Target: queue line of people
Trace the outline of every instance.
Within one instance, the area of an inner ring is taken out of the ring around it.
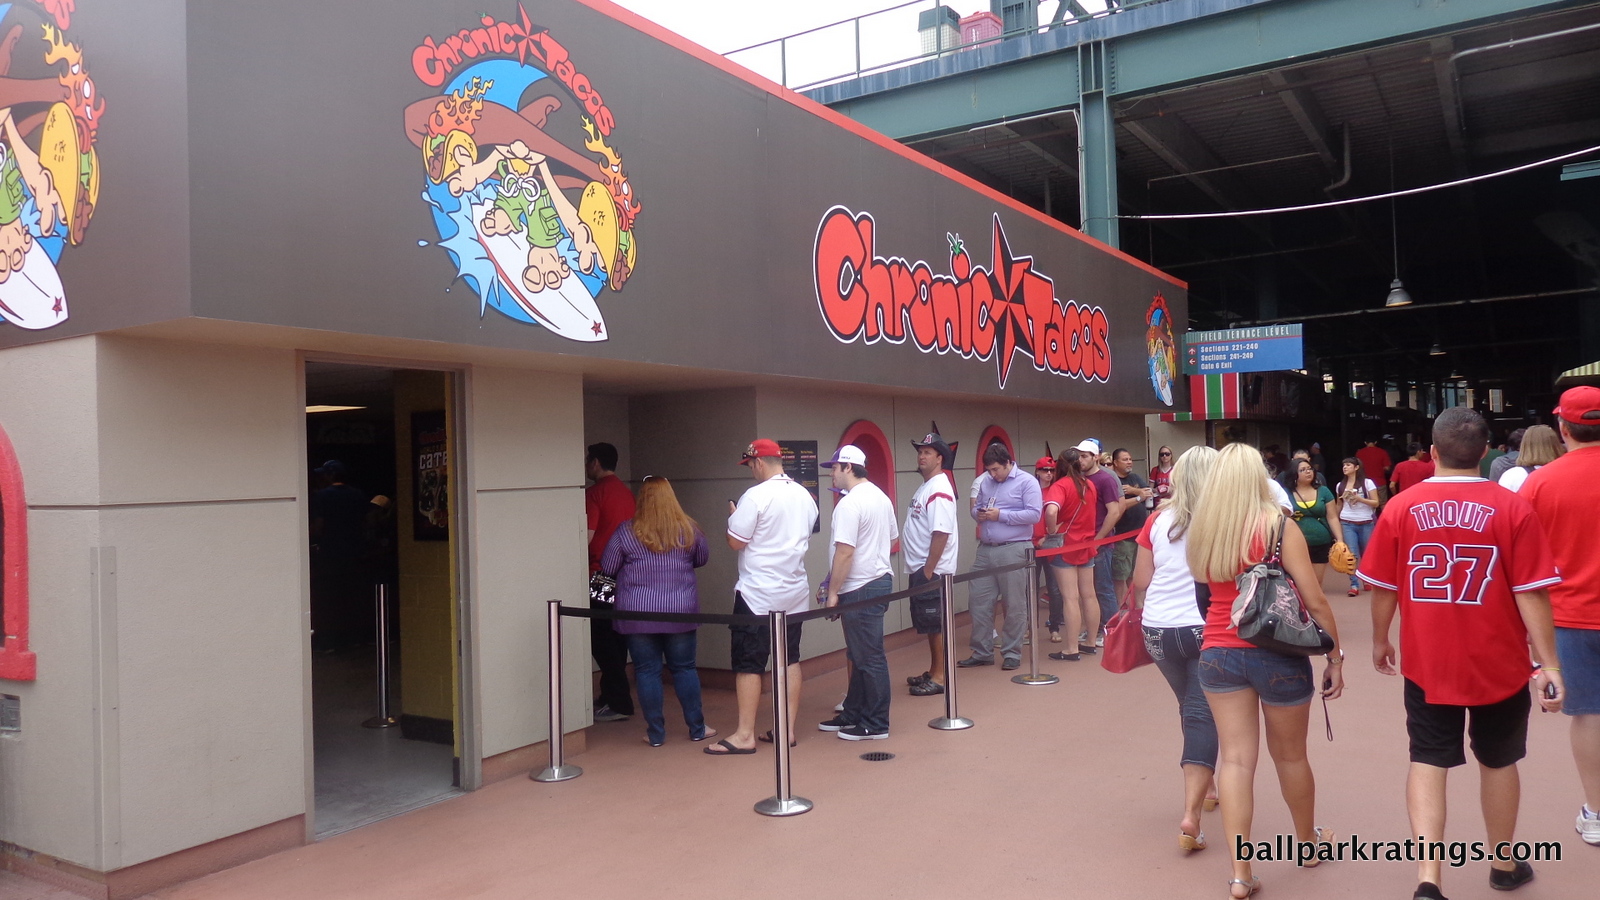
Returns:
[[[1295,466],[1294,492],[1277,491],[1257,452],[1245,444],[1193,449],[1161,469],[1163,501],[1140,528],[1129,577],[1144,619],[1145,645],[1178,700],[1182,729],[1183,800],[1178,843],[1188,852],[1206,849],[1200,814],[1219,802],[1230,846],[1250,839],[1261,726],[1298,839],[1317,849],[1307,867],[1329,857],[1334,834],[1315,821],[1316,783],[1306,752],[1310,702],[1342,695],[1345,658],[1332,606],[1322,592],[1318,545],[1353,540],[1361,557],[1356,583],[1372,593],[1375,670],[1403,676],[1411,762],[1406,800],[1414,834],[1442,841],[1447,770],[1465,763],[1464,731],[1479,763],[1485,819],[1491,841],[1512,840],[1519,789],[1515,765],[1526,753],[1527,717],[1533,705],[1573,716],[1573,747],[1586,795],[1575,828],[1587,843],[1600,841],[1600,564],[1577,539],[1600,504],[1600,388],[1568,390],[1556,412],[1565,452],[1531,449],[1520,496],[1480,476],[1490,432],[1472,409],[1448,409],[1436,419],[1427,456],[1435,471],[1383,504],[1360,456],[1347,458],[1332,486],[1318,485],[1310,462]],[[1044,547],[1105,535],[1123,510],[1146,499],[1137,487],[1104,504],[1092,478],[1100,472],[1098,446],[1087,441],[1055,460],[1047,486],[1017,466],[1002,444],[984,449],[986,479],[971,496],[968,514],[980,524],[976,572],[1025,559],[1038,520]],[[867,480],[864,453],[846,445],[828,462],[836,492],[831,570],[820,595],[827,606],[891,592],[888,545],[899,535],[888,499]],[[757,440],[745,454],[758,482],[730,511],[728,543],[741,554],[737,601],[753,612],[745,589],[761,594],[762,567],[779,558],[760,535],[785,532],[783,565],[791,583],[805,586],[803,559],[816,504],[783,473],[776,443]],[[1318,680],[1307,656],[1281,654],[1243,641],[1234,625],[1240,573],[1275,558],[1297,587],[1306,610],[1333,641]],[[959,545],[950,446],[935,432],[915,444],[923,483],[906,514],[903,549],[914,587],[953,572]],[[889,694],[882,644],[883,603],[845,609],[851,687],[838,714],[818,727],[857,740],[887,737]],[[1020,662],[1026,582],[1001,573],[972,581],[973,652],[962,667]],[[1060,599],[1051,601],[1052,631],[1085,629],[1100,608],[1091,573],[1099,559],[1058,556],[1048,568]],[[913,622],[930,637],[930,669],[910,679],[913,694],[942,693],[937,588],[913,597]],[[740,728],[706,753],[754,753],[759,672],[741,671],[736,635],[735,671],[754,679],[750,704],[740,690]],[[1534,879],[1528,863],[1496,859],[1490,865],[1491,886],[1508,891]],[[1235,900],[1251,896],[1262,886],[1249,861],[1234,859],[1227,890]],[[1442,900],[1440,860],[1419,863],[1417,900]],[[993,642],[993,609],[1003,602],[1007,621],[998,649]],[[704,539],[680,542],[676,547],[692,566]],[[746,669],[766,665],[765,646],[745,652]],[[801,679],[791,670],[791,735]],[[1398,660],[1389,636],[1395,614],[1401,618]],[[798,624],[790,636],[792,660],[798,660]],[[1093,531],[1076,523],[1102,511]],[[1070,658],[1096,648],[1084,641]]]

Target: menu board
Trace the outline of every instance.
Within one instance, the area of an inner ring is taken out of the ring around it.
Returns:
[[[820,507],[819,486],[818,441],[793,441],[777,440],[782,455],[784,473],[809,491],[813,499]],[[817,533],[820,529],[820,516],[818,522],[814,523],[813,532]]]

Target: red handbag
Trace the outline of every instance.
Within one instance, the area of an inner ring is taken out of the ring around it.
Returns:
[[[1144,665],[1151,664],[1153,660],[1146,648],[1142,628],[1142,609],[1132,607],[1132,587],[1117,613],[1105,625],[1105,641],[1100,657],[1101,666],[1108,671],[1117,674],[1124,674]]]

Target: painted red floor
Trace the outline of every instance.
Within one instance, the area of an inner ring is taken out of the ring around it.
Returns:
[[[1229,874],[1219,812],[1205,816],[1212,848],[1186,857],[1176,846],[1180,786],[1176,703],[1154,667],[1115,677],[1091,662],[1049,662],[1043,669],[1063,677],[1055,686],[1018,686],[996,667],[964,672],[961,710],[978,724],[968,732],[937,732],[924,724],[942,711],[942,698],[910,698],[903,693],[903,676],[925,669],[925,650],[913,647],[890,656],[896,691],[890,740],[853,744],[813,730],[841,695],[842,672],[819,677],[806,686],[801,743],[794,753],[795,792],[816,802],[813,812],[787,820],[759,817],[750,806],[773,793],[773,755],[768,746],[755,756],[710,759],[675,726],[665,748],[647,748],[638,721],[593,727],[578,780],[551,786],[521,778],[162,892],[164,900],[290,900],[308,898],[742,897],[1224,898]],[[1369,635],[1365,600],[1346,600],[1341,590],[1335,602],[1350,655],[1348,692],[1331,706],[1336,741],[1324,740],[1320,707],[1313,712],[1311,752],[1318,779],[1320,824],[1373,841],[1406,838],[1403,787],[1406,763],[1399,681],[1376,674],[1366,661]],[[1534,713],[1518,838],[1562,842],[1563,861],[1537,864],[1538,879],[1518,893],[1526,899],[1591,897],[1600,878],[1600,848],[1582,844],[1571,824],[1579,801],[1564,717]],[[1266,897],[1292,898],[1410,898],[1414,865],[1401,862],[1342,862],[1303,871],[1283,862],[1257,866]],[[1451,783],[1452,839],[1482,840],[1475,772],[1458,769]],[[1256,839],[1290,830],[1270,765],[1257,774]],[[1446,873],[1446,893],[1453,899],[1491,897],[1484,862]],[[733,726],[731,693],[707,692],[710,723],[726,732]],[[867,751],[893,751],[891,762],[861,761]]]

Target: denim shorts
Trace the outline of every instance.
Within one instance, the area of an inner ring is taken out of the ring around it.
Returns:
[[[1310,660],[1305,657],[1291,657],[1260,648],[1213,647],[1201,650],[1199,673],[1201,687],[1208,693],[1228,693],[1250,688],[1256,691],[1263,705],[1287,707],[1308,703],[1314,695],[1314,684]]]
[[[1600,714],[1600,630],[1557,627],[1555,631],[1559,665],[1566,689],[1563,711],[1571,716]]]

